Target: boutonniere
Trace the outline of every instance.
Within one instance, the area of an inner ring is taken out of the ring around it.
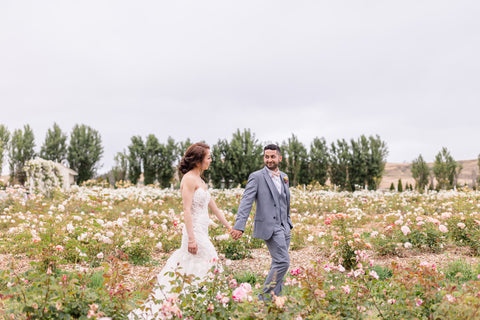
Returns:
[[[288,176],[284,176],[283,179],[285,184],[288,184]]]

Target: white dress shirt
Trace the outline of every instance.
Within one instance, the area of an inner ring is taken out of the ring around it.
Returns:
[[[281,193],[281,182],[280,175],[273,175],[274,171],[271,170],[267,168],[267,169],[269,172],[269,174],[276,188],[279,193],[280,195]],[[275,174],[277,171],[279,174],[279,170],[278,167],[276,172],[275,170]]]

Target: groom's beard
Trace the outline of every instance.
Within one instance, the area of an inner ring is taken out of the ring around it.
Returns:
[[[267,168],[273,171],[276,171],[278,167],[278,164],[270,164],[272,165],[266,164]]]

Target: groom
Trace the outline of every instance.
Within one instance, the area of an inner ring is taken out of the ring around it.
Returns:
[[[270,144],[264,147],[264,159],[265,167],[258,171],[251,173],[244,191],[237,214],[236,221],[231,234],[235,240],[239,239],[242,235],[254,201],[256,202],[256,211],[254,219],[253,237],[264,240],[270,253],[272,260],[270,271],[266,279],[263,294],[259,295],[261,300],[269,298],[268,294],[272,293],[278,296],[283,289],[284,276],[289,267],[290,260],[288,251],[291,237],[291,230],[293,227],[290,217],[290,195],[287,175],[279,170],[278,166],[282,159],[280,148],[274,144]]]

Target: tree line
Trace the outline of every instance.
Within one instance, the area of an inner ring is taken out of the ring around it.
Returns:
[[[288,139],[277,143],[282,148],[283,160],[280,164],[280,169],[288,174],[291,186],[304,185],[314,182],[324,185],[328,182],[342,190],[352,191],[367,188],[373,190],[378,188],[384,172],[388,149],[386,143],[378,136],[368,136],[363,135],[356,139],[342,139],[329,143],[323,138],[316,137],[307,147],[293,133]],[[86,125],[75,125],[71,132],[67,143],[68,137],[55,122],[52,128],[48,130],[39,153],[34,153],[35,141],[33,132],[28,124],[10,134],[5,125],[0,125],[0,171],[4,160],[8,157],[11,180],[23,184],[25,180],[24,163],[36,156],[49,160],[67,163],[69,167],[78,172],[77,182],[81,183],[92,178],[96,175],[103,152],[102,140],[98,131]],[[144,138],[140,136],[132,136],[129,145],[114,157],[115,164],[106,176],[111,184],[127,180],[134,184],[138,183],[143,172],[144,185],[157,183],[163,187],[168,187],[175,181],[177,164],[188,147],[193,142],[189,140],[177,142],[169,136],[165,142],[161,142],[153,133]],[[228,188],[238,186],[245,186],[250,173],[263,167],[263,147],[265,143],[261,143],[249,129],[237,129],[230,139],[219,139],[211,148],[213,161],[209,170],[205,172],[205,179],[217,188]],[[453,187],[462,168],[453,158],[447,149],[443,148],[436,157],[432,171],[420,155],[412,162],[411,169],[418,190],[424,190],[427,185],[433,186],[433,177],[437,180],[436,188],[445,189]]]
[[[38,154],[34,151],[35,145],[35,140],[33,131],[29,125],[24,125],[23,129],[15,129],[11,134],[5,125],[0,124],[0,175],[3,167],[4,160],[8,158],[8,162],[10,171],[10,179],[11,183],[18,183],[24,185],[26,178],[26,174],[24,168],[26,162],[38,156],[44,159],[63,163],[67,161],[69,167],[78,173],[77,178],[79,182],[85,181],[94,177],[103,153],[103,149],[101,137],[98,131],[88,126],[81,124],[75,125],[70,134],[70,141],[67,145],[67,136],[55,122],[53,127],[47,131],[47,134]]]

